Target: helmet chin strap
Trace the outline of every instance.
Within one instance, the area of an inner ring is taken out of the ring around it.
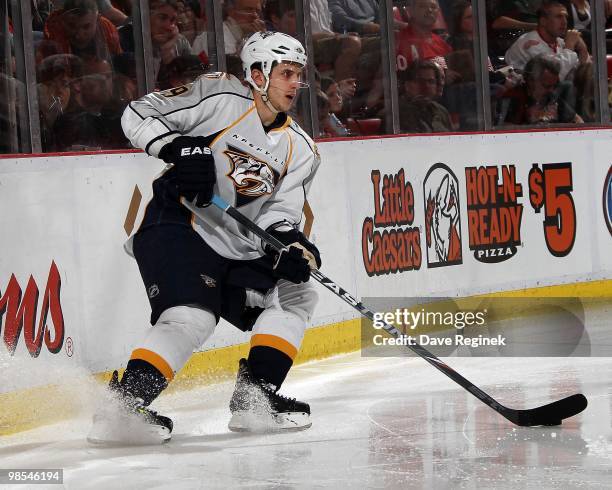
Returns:
[[[280,111],[274,107],[272,103],[269,99],[268,96],[267,91],[265,92],[261,92],[262,99],[270,111],[274,113],[274,114],[278,114]]]
[[[273,114],[277,114],[281,111],[274,106],[270,100],[268,96],[268,92],[270,80],[267,76],[266,81],[264,86],[265,87],[261,88],[254,84],[255,89],[260,93],[262,99],[266,106]]]

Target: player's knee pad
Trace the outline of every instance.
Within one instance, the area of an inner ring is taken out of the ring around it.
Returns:
[[[318,300],[318,294],[314,285],[310,281],[305,283],[295,284],[284,280],[278,282],[276,290],[277,290],[275,299],[283,310],[297,315],[303,322],[308,323],[311,319]]]
[[[200,347],[210,336],[213,332],[216,324],[216,319],[212,312],[189,306],[177,306],[166,309],[160,316],[157,322],[148,332],[143,342],[136,351],[140,357],[154,365],[165,375],[168,380],[172,379],[175,373],[180,370],[192,354],[194,350]]]
[[[259,316],[254,324],[251,345],[269,345],[283,350],[284,341],[292,346],[285,350],[289,357],[294,358],[301,344],[307,324],[310,320],[316,304],[318,296],[312,284],[307,283],[295,284],[281,279],[275,288],[271,289],[264,297],[264,310]],[[283,339],[280,343],[273,338]]]
[[[201,308],[190,306],[176,306],[167,309],[161,314],[154,328],[160,327],[174,329],[175,335],[182,335],[188,337],[194,349],[199,348],[212,334],[216,325],[216,320],[214,314],[207,310]]]

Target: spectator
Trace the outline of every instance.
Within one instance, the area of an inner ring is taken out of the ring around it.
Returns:
[[[159,58],[162,65],[169,64],[175,57],[191,54],[191,46],[188,41],[179,31],[177,23],[178,21],[178,4],[176,0],[151,0],[150,5],[150,15],[151,35],[155,58]]]
[[[379,35],[380,31],[380,26],[378,18],[379,12],[378,0],[329,0],[328,3],[332,18],[332,24],[335,31],[339,33],[355,32],[361,35]]]
[[[112,5],[111,0],[96,0],[98,8],[100,13],[109,20],[116,26],[121,26],[128,20],[128,16],[124,12],[117,8]]]
[[[448,22],[449,32],[448,43],[454,51],[466,50],[473,51],[474,24],[473,23],[473,8],[470,0],[457,0],[452,6],[450,21]]]
[[[326,65],[333,66],[334,79],[341,80],[355,80],[357,65],[362,48],[362,42],[357,34],[338,34],[333,31],[331,17],[327,0],[311,0],[310,4],[311,12],[311,25],[314,53],[314,63],[320,68]]]
[[[156,79],[163,66],[169,64],[172,60],[178,56],[191,55],[191,47],[188,40],[180,33],[177,25],[178,19],[178,7],[177,0],[150,0],[150,28],[153,50],[154,70]],[[119,31],[123,49],[127,52],[134,52],[134,33],[133,24],[126,24]]]
[[[339,116],[343,110],[344,100],[338,84],[335,80],[327,77],[323,77],[320,82],[322,92],[326,95],[329,105],[328,113],[326,118],[323,121],[325,128],[325,132],[335,137],[340,136],[349,136],[350,132],[346,126],[339,118]]]
[[[139,97],[137,76],[136,69],[136,63],[134,53],[127,52],[117,56],[113,60],[114,77],[113,84],[113,98],[112,107],[118,112],[122,113],[126,106],[133,100]]]
[[[591,10],[589,0],[559,0],[566,8],[568,12],[568,29],[575,29],[582,32],[590,30],[591,16]]]
[[[345,36],[341,36],[331,33],[331,37],[319,37],[313,36],[313,43],[315,47],[315,53],[320,52],[327,48],[330,54],[336,52],[338,57],[336,59],[338,67],[335,73],[346,74],[347,78],[341,78],[338,84],[343,96],[348,99],[354,97],[356,89],[356,79],[353,78],[357,63],[361,44],[359,37],[350,35]],[[297,32],[295,12],[295,5],[293,0],[268,0],[266,3],[266,16],[269,20],[271,30],[282,32],[290,35],[296,37]],[[343,37],[349,47],[347,56],[336,48],[342,48]],[[324,45],[317,49],[318,44]],[[314,62],[318,62],[317,57]]]
[[[329,138],[335,136],[329,130],[328,120],[330,112],[330,104],[327,96],[321,90],[317,90],[316,94],[318,115],[319,133],[318,138]]]
[[[505,56],[506,63],[519,70],[523,70],[530,59],[543,54],[552,54],[560,63],[561,68],[560,75],[561,80],[566,80],[581,63],[589,62],[590,58],[587,47],[578,31],[567,29],[568,10],[557,1],[550,1],[546,0],[538,11],[538,26],[537,30],[524,34],[510,47]]]
[[[101,59],[110,61],[113,56],[122,52],[117,30],[109,20],[99,15],[98,8],[95,0],[65,0],[63,9],[54,12],[48,17],[45,27],[45,36],[57,44],[61,52],[78,56],[84,59]]]
[[[297,31],[295,4],[294,0],[268,0],[265,2],[264,15],[267,30],[281,32],[294,36],[296,35]]]
[[[262,0],[226,0],[225,4],[227,16],[223,24],[223,31],[225,47],[225,53],[231,55],[238,54],[241,42],[246,37],[257,31],[265,31],[266,27],[263,18],[263,7]]]
[[[449,34],[448,42],[453,51],[446,56],[447,68],[447,85],[459,82],[474,81],[475,77],[474,48],[474,37],[473,10],[471,0],[458,0],[454,3],[449,24]],[[487,57],[487,65],[489,72],[493,72],[493,66],[489,57]]]
[[[489,25],[489,51],[495,66],[497,67],[503,64],[503,58],[504,54],[516,39],[526,32],[531,31],[537,28],[537,10],[541,4],[541,0],[494,0],[487,2],[487,10],[489,19],[492,19]]]
[[[66,111],[71,98],[71,84],[81,69],[81,60],[76,55],[56,54],[45,58],[37,68],[38,94],[41,128],[41,137],[44,151],[51,151],[55,148],[52,129],[57,118]]]
[[[451,118],[446,108],[434,100],[438,94],[438,87],[443,84],[440,75],[440,70],[436,63],[430,60],[420,60],[412,64],[409,69],[398,74],[402,94],[399,101],[399,116],[400,128],[402,132],[417,133],[447,132],[452,130]]]
[[[555,57],[548,55],[541,55],[533,58],[525,66],[523,82],[512,90],[502,99],[501,120],[506,123],[515,125],[532,124],[567,123],[583,123],[582,118],[576,113],[571,101],[573,97],[571,91],[573,86],[560,83],[561,63]]]
[[[438,34],[432,32],[438,17],[439,8],[436,0],[410,0],[409,9],[411,21],[409,25],[399,31],[396,40],[396,55],[397,69],[401,71],[406,70],[415,60],[434,60],[443,67],[446,68],[445,56],[453,50]]]
[[[109,109],[113,93],[113,74],[110,64],[105,60],[90,59],[83,62],[82,77],[73,82],[70,102],[66,112],[57,118],[54,128],[55,139],[58,151],[64,151],[89,149],[115,149],[128,147],[128,143],[123,133],[120,121],[121,116],[120,112]]]
[[[180,32],[189,42],[192,47],[193,47],[195,40],[199,34],[206,30],[202,22],[201,15],[201,9],[199,0],[178,0],[178,20],[177,24]],[[205,47],[204,51],[207,51]]]

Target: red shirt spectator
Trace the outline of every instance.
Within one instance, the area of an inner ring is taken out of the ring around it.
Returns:
[[[408,68],[414,61],[421,60],[428,60],[432,59],[446,69],[446,64],[444,57],[452,51],[452,48],[438,35],[432,32],[429,37],[424,37],[420,34],[410,25],[400,31],[396,39],[396,57],[397,69],[402,71]]]
[[[98,58],[111,61],[111,56],[122,53],[117,30],[113,23],[99,14],[95,3],[88,0],[72,0],[65,2],[64,9],[51,13],[45,25],[45,37],[56,43],[62,52],[88,58]]]
[[[439,8],[437,0],[413,0],[409,5],[410,24],[402,29],[397,35],[396,42],[396,64],[399,71],[406,70],[415,60],[435,60],[441,67],[446,68],[445,56],[453,50],[439,35],[433,32],[439,13]]]

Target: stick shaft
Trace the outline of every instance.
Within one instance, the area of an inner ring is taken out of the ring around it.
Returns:
[[[438,370],[461,386],[484,403],[515,424],[523,426],[534,425],[558,425],[562,419],[577,414],[586,407],[586,398],[582,395],[574,395],[567,398],[538,408],[527,410],[517,410],[506,407],[497,401],[422,346],[415,342],[406,345],[413,351]],[[241,213],[218,196],[214,196],[211,203],[229,215],[247,229],[277,250],[281,250],[285,248],[284,244]],[[311,275],[314,279],[367,318],[374,322],[374,313],[344,289],[317,269],[312,269]],[[398,339],[404,335],[395,327],[383,321],[382,329]],[[197,207],[183,198],[182,204],[198,217],[203,218],[203,209]]]

